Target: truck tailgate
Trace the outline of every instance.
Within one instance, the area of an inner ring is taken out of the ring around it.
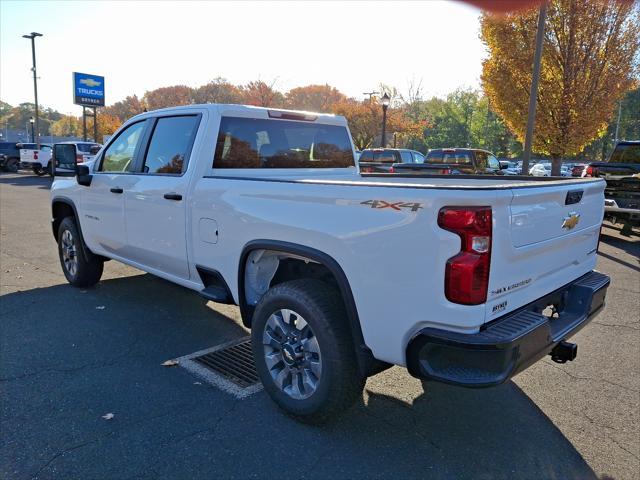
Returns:
[[[486,322],[523,306],[565,285],[595,268],[599,232],[604,210],[604,182],[556,185],[546,187],[513,189],[513,196],[509,208],[494,212],[494,229],[486,317]]]

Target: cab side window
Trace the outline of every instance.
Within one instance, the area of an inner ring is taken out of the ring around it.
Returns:
[[[130,171],[133,165],[134,157],[137,147],[140,142],[147,122],[141,121],[130,126],[120,133],[116,139],[107,149],[104,154],[99,171],[107,173],[120,173]]]
[[[160,174],[182,174],[186,169],[186,164],[197,129],[199,121],[198,116],[186,116],[164,117],[157,120],[145,158],[143,169],[143,173]]]

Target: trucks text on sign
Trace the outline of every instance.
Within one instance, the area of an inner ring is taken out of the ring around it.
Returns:
[[[104,77],[95,75],[73,72],[73,79],[74,103],[79,105],[91,107],[99,107],[105,105],[105,100]]]

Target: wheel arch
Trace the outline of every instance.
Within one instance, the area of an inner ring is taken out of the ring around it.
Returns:
[[[86,246],[75,203],[67,197],[53,197],[51,206],[52,210],[52,233],[57,243],[58,239],[58,231],[60,224],[65,217],[72,217],[74,218],[81,242],[83,254],[87,260],[94,254]]]
[[[250,254],[258,250],[266,250],[291,255],[295,258],[303,258],[311,260],[324,267],[330,272],[340,292],[345,308],[361,373],[366,376],[372,375],[390,366],[375,359],[370,349],[366,346],[356,305],[348,279],[342,268],[334,258],[326,253],[311,247],[284,241],[274,240],[255,240],[246,244],[243,249],[240,258],[238,274],[238,301],[244,326],[250,327],[253,313],[255,307],[247,303],[245,283],[245,274]]]

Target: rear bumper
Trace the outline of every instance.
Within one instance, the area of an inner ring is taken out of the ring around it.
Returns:
[[[593,271],[520,309],[485,325],[481,331],[475,334],[465,334],[432,328],[423,329],[410,341],[407,350],[407,366],[410,373],[416,377],[469,387],[488,387],[503,383],[548,354],[557,344],[575,334],[600,312],[605,302],[606,291],[610,282],[609,276]],[[541,313],[549,305],[556,305],[558,318],[550,318]]]
[[[636,222],[640,221],[640,209],[634,208],[627,208],[619,207],[615,201],[611,199],[605,199],[605,216],[611,217],[615,217],[618,219]]]

